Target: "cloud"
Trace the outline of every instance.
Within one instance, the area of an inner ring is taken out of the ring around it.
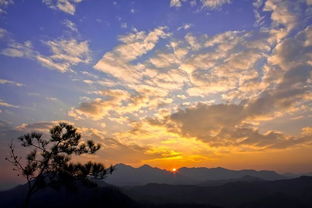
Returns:
[[[80,119],[84,117],[86,118],[90,118],[95,120],[99,120],[106,116],[111,111],[116,108],[116,107],[121,105],[121,102],[128,98],[129,95],[128,92],[121,90],[108,90],[104,91],[101,91],[100,94],[106,97],[106,99],[98,98],[93,100],[89,102],[82,102],[77,108],[73,108],[68,114],[68,115],[77,119]]]
[[[71,123],[67,121],[42,121],[44,122],[28,123],[23,123],[13,128],[17,131],[22,132],[31,132],[36,131],[34,132],[39,132],[47,134],[49,133],[49,129],[56,125],[60,122],[64,122]]]
[[[6,29],[2,28],[0,28],[0,39],[5,37],[7,34],[8,33]]]
[[[191,28],[192,26],[192,24],[184,24],[177,28],[178,31],[184,29],[182,30],[187,30]]]
[[[225,4],[228,4],[232,1],[230,0],[202,0],[198,1],[202,4],[202,7],[211,9],[215,9],[220,7]],[[184,0],[170,0],[170,7],[181,7],[183,3],[188,2],[186,1],[190,2],[191,5],[194,5],[194,1]]]
[[[0,14],[6,13],[6,10],[5,10],[10,4],[14,4],[14,1],[12,0],[0,0]]]
[[[182,0],[170,0],[170,7],[181,7],[182,5]]]
[[[261,115],[268,114],[272,112],[284,111],[290,109],[296,104],[300,103],[300,102],[304,101],[305,95],[308,94],[312,87],[307,87],[306,85],[309,79],[311,70],[311,66],[302,66],[298,67],[292,69],[285,74],[281,81],[276,87],[272,89],[268,89],[264,91],[255,99],[251,100],[248,107],[248,111],[252,114],[257,115]]]
[[[30,58],[34,56],[34,51],[32,47],[32,43],[29,41],[25,41],[24,43],[20,43],[13,41],[9,43],[7,48],[3,49],[1,52],[2,55],[13,57],[23,57]]]
[[[59,101],[59,99],[55,97],[47,97],[45,98],[49,101],[55,102]]]
[[[267,0],[264,4],[263,8],[264,16],[268,12],[270,12],[271,24],[270,31],[272,35],[275,39],[278,42],[289,35],[295,28],[304,28],[311,17],[310,7],[309,6],[309,2],[302,1],[282,0]]]
[[[76,6],[77,4],[82,2],[84,0],[43,0],[43,3],[47,5],[48,7],[52,9],[59,10],[68,14],[74,15],[76,11]]]
[[[11,104],[10,104],[6,102],[1,99],[0,100],[0,106],[8,107],[13,108],[19,108],[19,106]]]
[[[171,146],[171,142],[176,144],[180,139],[187,143],[194,140],[207,148],[225,149],[230,146],[238,151],[255,151],[267,149],[289,148],[293,146],[309,144],[309,136],[300,133],[296,136],[291,136],[283,132],[277,131],[274,127],[264,130],[261,125],[270,120],[277,119],[287,115],[295,115],[304,106],[310,105],[311,77],[311,27],[298,27],[299,23],[295,21],[297,17],[292,19],[292,15],[297,15],[298,11],[291,8],[292,3],[287,4],[276,0],[266,6],[259,1],[258,9],[266,7],[266,11],[271,13],[272,25],[262,28],[258,31],[228,31],[210,36],[188,33],[182,38],[173,38],[163,26],[149,32],[135,31],[118,39],[122,42],[110,51],[106,52],[93,68],[97,70],[104,72],[113,77],[111,83],[105,80],[101,82],[105,89],[123,90],[125,95],[119,95],[120,99],[101,95],[102,91],[98,91],[98,98],[82,102],[79,106],[73,107],[69,114],[75,118],[82,119],[105,120],[107,128],[111,122],[122,124],[123,129],[133,129],[125,132],[116,132],[116,138],[138,144],[150,144],[154,149],[157,144],[163,147],[157,152],[166,152],[171,149],[180,156],[185,156],[183,150]],[[279,4],[284,7],[278,14],[271,8]],[[276,17],[283,14],[287,15],[284,17]]]
[[[3,79],[0,79],[0,84],[3,84],[14,85],[18,87],[20,87],[25,86],[21,83],[17,82]]]
[[[286,135],[279,132],[272,131],[260,133],[258,127],[248,124],[254,120],[263,119],[266,117],[270,117],[276,113],[290,111],[298,104],[304,102],[311,89],[309,82],[311,75],[311,65],[303,61],[294,64],[282,65],[286,71],[282,76],[277,84],[273,88],[269,87],[264,90],[257,96],[245,101],[240,104],[219,104],[215,105],[199,104],[194,107],[179,110],[166,119],[165,124],[171,132],[173,131],[189,137],[194,137],[207,142],[213,146],[251,145],[255,148],[285,148],[301,144],[311,144],[311,135],[302,134],[295,137]],[[306,28],[303,32],[299,32],[298,38],[303,42],[306,42],[305,35],[309,28]],[[292,60],[296,62],[292,56],[286,56],[287,58],[283,59],[282,63]],[[287,44],[287,39],[280,44]],[[290,48],[285,48],[287,54]],[[307,52],[303,47],[303,51]]]
[[[57,39],[44,42],[45,45],[48,46],[51,52],[51,55],[46,55],[42,54],[34,49],[32,44],[30,41],[26,41],[23,43],[19,43],[13,40],[9,41],[7,48],[4,48],[1,52],[2,55],[18,58],[26,58],[38,61],[42,65],[49,68],[57,70],[61,72],[71,71],[71,67],[72,67],[81,63],[88,64],[91,60],[91,54],[88,41],[79,41],[75,39]]]
[[[257,62],[263,58],[270,49],[270,44],[267,40],[267,33],[240,32],[236,31],[228,31],[208,38],[201,38],[198,40],[194,37],[188,34],[185,38],[187,42],[195,52],[193,52],[186,58],[180,64],[179,68],[188,73],[192,87],[187,90],[188,94],[191,96],[204,96],[208,94],[224,92],[242,87],[249,82],[259,78],[259,74],[257,68],[255,67]],[[196,51],[200,49],[197,53]]]
[[[158,95],[156,90],[151,91],[145,88],[139,89],[137,86],[136,92],[131,94],[128,91],[117,89],[104,90],[95,92],[98,95],[103,96],[103,97],[90,100],[80,103],[78,107],[73,108],[69,111],[68,115],[77,119],[87,119],[100,120],[105,118],[109,118],[109,120],[114,121],[120,124],[124,125],[128,120],[129,115],[137,117],[139,112],[146,111],[152,111],[160,107],[171,103],[173,100]]]
[[[288,29],[286,30],[291,30],[295,27],[298,22],[298,17],[294,12],[293,10],[297,7],[298,3],[299,2],[294,1],[284,0],[267,0],[265,3],[263,10],[272,12],[271,14],[271,18],[275,27],[276,26],[282,25],[284,26]]]
[[[142,160],[147,160],[156,158],[158,154],[149,152],[149,147],[135,144],[128,144],[118,140],[117,138],[108,137],[104,131],[93,128],[87,128],[78,126],[68,121],[47,121],[32,123],[24,123],[18,126],[14,126],[0,120],[0,144],[1,151],[0,156],[3,157],[9,150],[8,145],[13,141],[16,145],[18,140],[13,140],[24,134],[35,131],[43,133],[45,138],[49,138],[49,129],[56,125],[60,122],[66,122],[71,124],[78,128],[79,133],[81,133],[83,141],[92,140],[97,143],[101,143],[102,147],[93,157],[86,157],[82,156],[79,160],[87,160],[85,161],[94,160],[107,164],[107,165],[119,163],[140,164]],[[18,145],[15,146],[18,151],[23,152],[23,149]]]
[[[122,43],[110,52],[105,53],[101,60],[98,61],[94,67],[95,69],[109,74],[121,80],[128,81],[134,81],[138,78],[141,65],[131,65],[130,62],[145,54],[154,48],[157,42],[162,38],[168,37],[169,34],[165,33],[166,27],[158,27],[152,31],[147,34],[143,31],[131,33],[124,36],[120,36],[119,39]]]
[[[71,70],[71,67],[81,63],[89,63],[91,59],[89,45],[88,41],[82,41],[80,42],[74,39],[65,40],[64,38],[59,40],[48,41],[44,43],[51,49],[52,55],[46,56],[40,54],[35,57],[37,61],[41,63],[44,66],[64,72]]]
[[[187,89],[194,89],[198,90],[198,94],[206,98],[205,94],[210,88],[212,93],[218,91],[216,81],[208,77],[221,75],[227,80],[219,86],[224,88],[224,96],[229,96],[236,91],[237,98],[234,93],[232,99],[236,99],[237,104],[208,104],[200,103],[195,106],[193,101],[191,107],[181,107],[175,110],[169,108],[167,113],[150,119],[148,124],[144,120],[136,123],[132,133],[127,133],[121,137],[133,137],[140,138],[141,142],[151,142],[156,139],[155,143],[165,142],[171,131],[176,137],[176,141],[180,138],[195,138],[206,143],[211,147],[221,148],[226,147],[235,147],[236,151],[257,151],[265,149],[277,149],[290,148],[300,145],[311,145],[311,135],[308,127],[303,129],[297,136],[291,136],[275,130],[263,131],[259,127],[259,122],[276,118],[288,113],[296,112],[298,107],[309,101],[309,97],[311,90],[311,80],[310,45],[309,37],[311,30],[309,26],[297,33],[294,37],[285,39],[276,45],[266,39],[271,34],[263,33],[249,33],[229,32],[204,39],[207,47],[214,47],[214,52],[194,53],[191,60],[183,59],[181,68],[190,75],[190,81],[200,87]],[[171,53],[161,56],[157,52],[154,56],[163,61],[151,61],[157,68],[176,66],[180,64],[179,59],[169,57]],[[267,61],[262,67],[257,69],[256,63],[265,57]],[[154,129],[162,129],[161,132],[154,131]],[[157,81],[159,74],[153,78]],[[268,74],[273,71],[278,74]],[[231,85],[231,78],[235,84]],[[255,86],[249,84],[254,82]],[[262,69],[264,73],[258,71]],[[252,96],[247,96],[251,92]],[[246,92],[245,96],[240,96]],[[205,47],[201,45],[201,49]]]
[[[155,160],[168,160],[177,159],[182,160],[188,156],[196,154],[206,153],[208,156],[209,148],[207,143],[201,141],[194,138],[188,138],[184,137],[177,133],[168,131],[166,126],[158,125],[154,120],[150,120],[146,119],[141,121],[131,123],[132,129],[128,131],[122,132],[116,132],[113,137],[128,144],[135,143],[141,146],[145,146],[149,147],[147,152],[156,156]]]
[[[167,117],[162,121],[153,121],[153,125],[162,125],[166,126],[168,130],[189,138],[195,137],[200,140],[207,143],[211,146],[219,147],[230,146],[238,148],[241,147],[241,150],[255,151],[263,149],[271,149],[288,148],[297,145],[307,144],[312,145],[312,135],[308,128],[303,129],[301,134],[297,136],[289,136],[277,131],[268,131],[261,134],[257,128],[257,127],[247,122],[253,115],[249,113],[248,108],[242,105],[226,104],[211,105],[199,104],[197,106],[185,109],[181,109]]]
[[[201,2],[203,5],[203,7],[206,7],[214,9],[219,7],[225,4],[228,4],[232,1],[230,0],[201,0]]]
[[[310,60],[311,60],[312,49],[311,48],[312,44],[311,40],[312,34],[312,26],[308,26],[303,30],[299,32],[293,37],[288,38],[278,44],[277,45],[274,50],[272,56],[268,59],[271,65],[278,65],[281,69],[285,70],[301,65],[310,65],[312,64]]]
[[[75,23],[67,19],[65,20],[64,20],[63,24],[70,30],[74,32],[78,32],[78,31],[77,27]]]

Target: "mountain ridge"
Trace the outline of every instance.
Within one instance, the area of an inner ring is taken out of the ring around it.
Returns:
[[[250,169],[236,170],[232,170],[220,167],[213,168],[201,167],[195,167],[191,168],[187,167],[182,167],[178,169],[174,172],[167,170],[151,166],[146,164],[136,168],[129,165],[123,164],[121,163],[116,165],[116,169],[114,174],[105,179],[107,183],[119,186],[129,186],[142,185],[150,183],[175,184],[184,184],[195,185],[203,183],[207,181],[214,181],[223,180],[238,179],[242,178],[246,176],[255,177],[259,179],[266,180],[271,180],[286,179],[287,177],[270,170],[254,170]]]

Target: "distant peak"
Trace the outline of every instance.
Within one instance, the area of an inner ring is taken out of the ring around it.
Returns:
[[[120,168],[121,167],[125,167],[134,168],[132,166],[121,163],[120,163],[115,166]]]
[[[138,168],[154,168],[149,165],[145,164],[140,167]]]

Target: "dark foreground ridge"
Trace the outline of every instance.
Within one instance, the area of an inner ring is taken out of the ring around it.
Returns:
[[[143,201],[147,203],[163,204],[174,203],[186,204],[197,203],[205,205],[210,204],[221,207],[228,208],[312,208],[312,177],[308,176],[303,176],[298,178],[273,181],[261,181],[263,180],[229,182],[222,185],[213,186],[213,185],[206,186],[155,184],[150,184],[143,186],[131,187],[125,188],[125,193],[133,199],[139,201]]]
[[[31,201],[30,207],[37,208],[42,207],[46,208],[53,207],[67,208],[68,207],[93,207],[98,208],[102,207],[117,208],[144,208],[177,208],[258,208],[312,208],[312,177],[303,176],[298,178],[272,181],[257,180],[235,181],[231,181],[221,185],[179,185],[157,184],[150,184],[142,186],[136,186],[119,188],[103,183],[101,187],[91,187],[79,186],[76,191],[70,191],[63,188],[56,190],[49,188],[44,189],[34,195]],[[7,191],[0,192],[0,207],[8,208],[13,207],[21,207],[21,203],[27,187],[23,185]]]

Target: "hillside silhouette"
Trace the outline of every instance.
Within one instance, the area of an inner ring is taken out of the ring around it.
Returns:
[[[243,177],[249,176],[249,179],[252,180],[252,178],[262,180],[272,180],[285,179],[286,177],[277,173],[273,171],[261,170],[263,171],[249,170],[231,170],[219,167],[217,168],[188,168],[184,167],[179,169],[174,173],[169,171],[153,167],[146,165],[136,168],[123,164],[117,164],[114,173],[106,179],[106,182],[119,186],[124,186],[145,185],[149,183],[153,183],[178,184],[189,185],[206,184],[213,184],[217,181],[223,183],[238,179],[248,180],[248,178],[243,179]]]
[[[269,181],[248,177],[242,177],[249,180],[230,180],[220,185],[207,185],[203,184],[199,185],[180,185],[158,184],[153,183],[141,186],[136,186],[116,187],[103,182],[99,183],[98,187],[87,187],[79,183],[75,191],[69,190],[64,187],[58,190],[46,188],[34,194],[30,207],[38,208],[43,207],[47,208],[51,207],[93,207],[98,208],[103,207],[118,208],[116,207],[143,208],[177,208],[258,208],[308,208],[312,207],[312,177],[308,176],[303,176],[298,178]],[[0,207],[21,207],[21,202],[26,192],[26,185],[21,185],[13,189],[0,192]]]
[[[187,204],[197,203],[205,205],[207,204],[227,208],[279,208],[277,207],[286,208],[307,208],[312,207],[312,177],[303,176],[298,178],[273,181],[239,181],[226,183],[222,185],[210,186],[179,185],[157,184],[150,184],[142,186],[128,187],[124,189],[126,194],[137,201],[143,201],[147,203],[164,204],[172,203]]]

